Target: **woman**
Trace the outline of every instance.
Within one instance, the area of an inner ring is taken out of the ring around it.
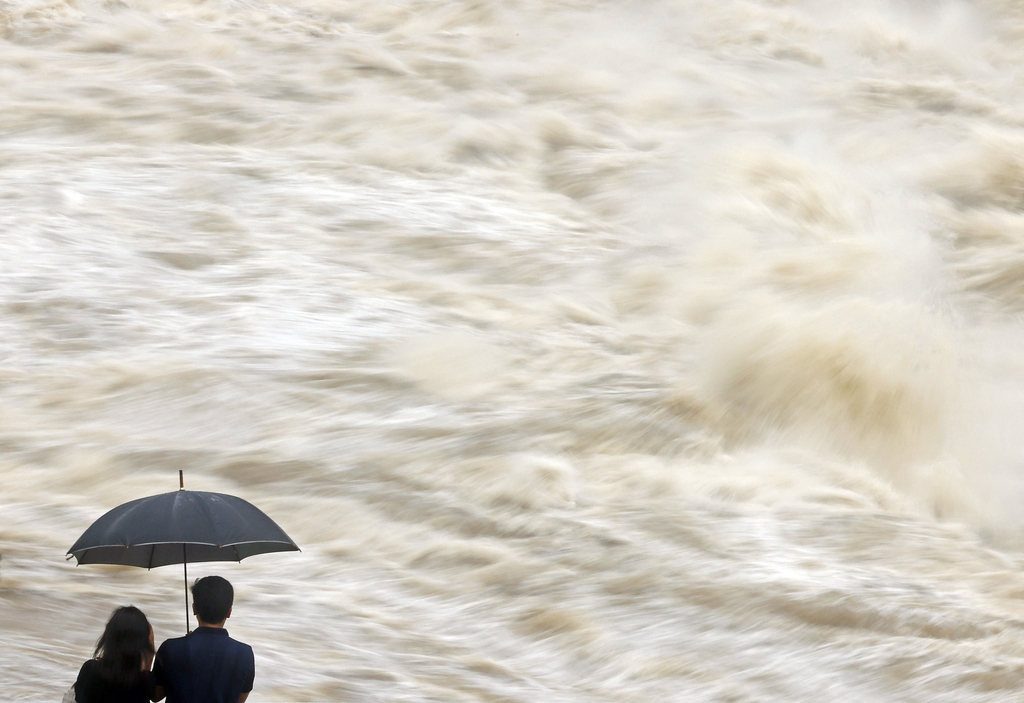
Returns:
[[[102,635],[98,641],[93,658],[83,664],[74,687],[76,703],[149,703],[155,690],[151,668],[155,651],[153,631],[145,615],[135,606],[126,606],[117,609],[113,612]]]

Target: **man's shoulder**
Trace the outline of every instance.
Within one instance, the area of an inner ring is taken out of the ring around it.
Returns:
[[[157,651],[164,651],[173,650],[185,645],[186,637],[171,638],[163,641]]]
[[[252,652],[252,647],[246,643],[229,636],[230,637],[225,638],[231,643],[231,646],[244,650],[249,650],[247,651]]]
[[[218,651],[225,652],[234,651],[236,656],[254,658],[253,649],[249,644],[232,638],[225,631],[224,636],[211,636],[207,633],[198,633],[193,632],[192,635],[165,640],[160,646],[157,652],[157,659],[177,659],[188,655],[189,650],[194,654],[198,651],[211,653]],[[190,639],[196,640],[190,645]]]

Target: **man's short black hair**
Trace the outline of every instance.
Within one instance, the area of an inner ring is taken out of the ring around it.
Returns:
[[[227,580],[219,576],[212,575],[199,579],[191,587],[196,613],[203,622],[211,624],[219,624],[226,620],[233,604],[233,588]]]

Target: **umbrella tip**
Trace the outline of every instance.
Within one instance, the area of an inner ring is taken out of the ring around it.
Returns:
[[[179,490],[183,490],[184,486],[183,479],[183,470],[179,470]]]

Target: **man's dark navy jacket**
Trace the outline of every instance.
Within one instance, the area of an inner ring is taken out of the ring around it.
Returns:
[[[166,640],[157,651],[153,671],[155,685],[165,687],[168,703],[237,703],[241,694],[252,690],[254,678],[254,654],[250,646],[229,637],[226,629],[201,626],[185,637]]]

